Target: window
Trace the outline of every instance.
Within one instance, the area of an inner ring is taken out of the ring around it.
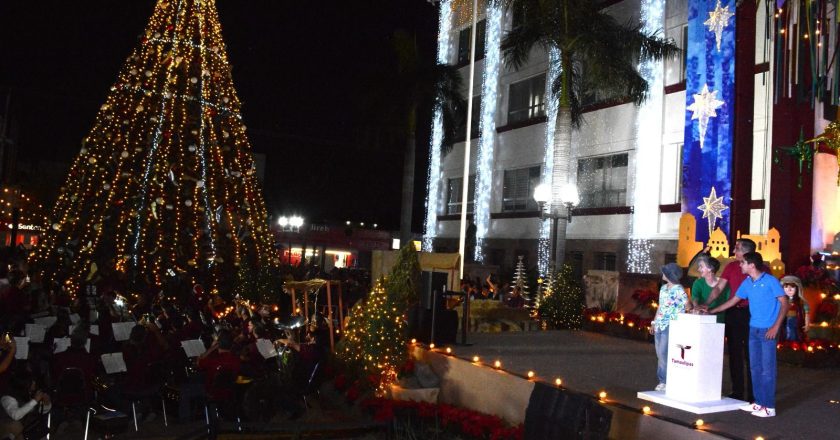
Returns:
[[[449,178],[448,183],[447,214],[459,214],[461,213],[463,178],[459,177],[460,178]],[[467,210],[468,214],[474,212],[475,176],[470,176],[469,181],[469,193]]]
[[[545,93],[546,75],[542,74],[510,85],[508,112],[508,124],[527,120],[545,115]]]
[[[464,65],[469,63],[470,49],[470,41],[471,37],[470,32],[472,27],[470,26],[461,30],[459,34],[458,57],[457,65]],[[476,60],[483,59],[485,50],[486,20],[481,20],[477,22],[478,32],[476,36],[476,46],[475,50]]]
[[[610,156],[595,157],[580,159],[578,163],[577,181],[580,194],[580,208],[615,207],[627,205],[626,204],[628,153],[623,153]]]
[[[503,202],[502,212],[529,211],[535,211],[539,209],[537,204],[533,197],[533,190],[540,182],[541,174],[541,170],[540,166],[511,170],[505,170],[504,175]]]
[[[479,129],[480,129],[481,105],[481,96],[477,95],[472,98],[472,107],[471,130],[471,138],[476,138],[480,136]],[[467,109],[465,106],[458,120],[459,128],[455,140],[457,142],[466,140],[466,115]]]
[[[687,63],[688,43],[688,29],[687,25],[682,27],[681,34],[681,41],[680,68],[680,74],[679,81],[681,82],[686,80]]]
[[[616,271],[616,254],[607,252],[596,252],[595,254],[594,269],[597,270],[612,271]]]
[[[572,269],[572,274],[575,280],[579,281],[583,279],[583,253],[580,251],[571,251],[566,253],[565,261]]]

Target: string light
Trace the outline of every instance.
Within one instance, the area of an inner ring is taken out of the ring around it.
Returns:
[[[445,350],[447,354],[451,354],[452,353],[452,349],[449,347],[448,346]]]
[[[501,362],[498,360],[497,359],[494,363],[494,368],[499,369],[501,368]]]
[[[527,373],[527,377],[530,379],[534,378],[535,374],[534,371],[528,371]]]
[[[659,214],[659,194],[649,189],[659,187],[659,174],[647,172],[651,167],[658,168],[661,160],[662,118],[664,87],[663,71],[664,61],[660,60],[646,59],[640,62],[638,66],[639,73],[649,85],[650,95],[637,109],[635,121],[635,169],[635,185],[633,195],[633,214],[631,220],[627,264],[629,273],[651,273],[651,252],[654,244],[648,239],[656,234],[657,218]],[[643,0],[641,4],[641,15],[642,31],[651,36],[664,27],[665,0]]]
[[[561,378],[556,378],[555,381],[555,385],[559,387],[562,385],[562,381]]]
[[[443,195],[440,190],[441,178],[441,148],[443,140],[443,124],[442,109],[435,108],[432,122],[432,132],[430,150],[429,170],[426,184],[427,192],[423,241],[422,246],[423,250],[429,252],[433,251],[434,239],[437,235],[437,217]],[[452,17],[451,0],[441,0],[438,6],[439,13],[437,59],[438,64],[445,64],[449,62],[450,31]]]
[[[473,218],[476,226],[476,242],[474,248],[474,258],[476,262],[484,262],[484,241],[489,229],[490,209],[490,199],[493,192],[493,167],[496,133],[496,117],[500,62],[500,45],[502,21],[502,6],[488,4],[486,18],[485,53],[481,99],[480,132],[479,146],[477,155],[474,212]]]
[[[642,408],[642,412],[646,415],[647,415],[651,412],[651,408],[649,406],[645,406]]]
[[[480,360],[479,356],[473,356],[472,361],[474,363],[478,363]]]
[[[598,395],[599,399],[601,400],[605,400],[607,398],[607,394],[606,391],[600,391]]]
[[[703,427],[705,422],[704,421],[703,419],[698,419],[695,421],[695,425],[698,429],[699,428]]]
[[[548,185],[552,185],[554,162],[554,135],[558,106],[557,100],[552,95],[553,85],[560,74],[560,51],[552,46],[549,50],[549,66],[545,91],[546,112],[547,120],[545,126],[545,138],[542,175],[541,182]],[[548,217],[541,221],[538,242],[538,256],[537,265],[541,276],[545,276],[551,272],[550,262],[555,258],[551,253],[551,221]],[[550,202],[543,208],[546,212],[550,212],[551,206]]]

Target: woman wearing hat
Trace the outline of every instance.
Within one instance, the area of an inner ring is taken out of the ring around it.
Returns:
[[[787,296],[790,306],[786,314],[782,328],[781,340],[786,341],[803,341],[806,337],[810,326],[809,315],[810,310],[808,304],[803,295],[803,286],[801,280],[795,276],[789,275],[781,278],[781,283],[786,296]]]
[[[668,335],[670,320],[675,319],[679,313],[683,313],[691,309],[687,294],[680,283],[683,273],[681,268],[676,263],[667,263],[661,270],[665,284],[661,287],[656,315],[651,323],[650,332],[654,336],[655,348],[658,360],[657,371],[658,384],[654,390],[659,391],[665,391],[666,385],[668,340]]]

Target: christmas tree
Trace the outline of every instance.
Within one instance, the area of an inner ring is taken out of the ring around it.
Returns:
[[[203,284],[209,291],[231,284],[241,264],[258,270],[276,264],[264,201],[257,181],[256,170],[240,111],[241,104],[234,88],[214,0],[159,0],[149,23],[138,44],[121,69],[75,159],[48,222],[43,244],[32,258],[47,278],[62,281],[74,292],[78,289],[93,265],[124,275],[129,282],[161,284],[165,276],[183,275]]]
[[[407,357],[407,332],[405,320],[408,304],[416,299],[420,273],[420,268],[416,250],[410,245],[402,249],[387,280],[379,280],[364,304],[358,304],[352,309],[348,325],[338,353],[338,358],[360,375],[373,378],[379,394],[396,378],[396,369],[404,363]]]
[[[546,290],[538,310],[539,317],[544,322],[557,329],[579,329],[582,324],[584,305],[584,296],[582,288],[575,278],[571,266],[565,264],[551,276],[551,281]]]
[[[546,295],[550,288],[554,282],[554,272],[552,266],[548,271],[545,277],[537,281],[539,285],[536,293],[533,305],[533,309],[531,314],[532,318],[539,318],[539,311]]]
[[[513,279],[511,284],[511,293],[514,289],[519,288],[520,293],[524,300],[527,308],[533,307],[533,300],[529,291],[529,287],[527,279],[527,273],[523,259],[525,258],[520,255],[516,266]]]

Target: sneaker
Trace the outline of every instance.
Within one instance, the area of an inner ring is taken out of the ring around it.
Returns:
[[[761,406],[756,403],[750,403],[740,407],[741,410],[749,412],[753,412],[757,411],[763,407]]]
[[[765,418],[768,417],[774,417],[776,414],[775,408],[761,407],[757,410],[751,413],[753,416]]]
[[[655,387],[655,391],[665,391],[666,389],[666,384],[664,383],[660,383]]]

